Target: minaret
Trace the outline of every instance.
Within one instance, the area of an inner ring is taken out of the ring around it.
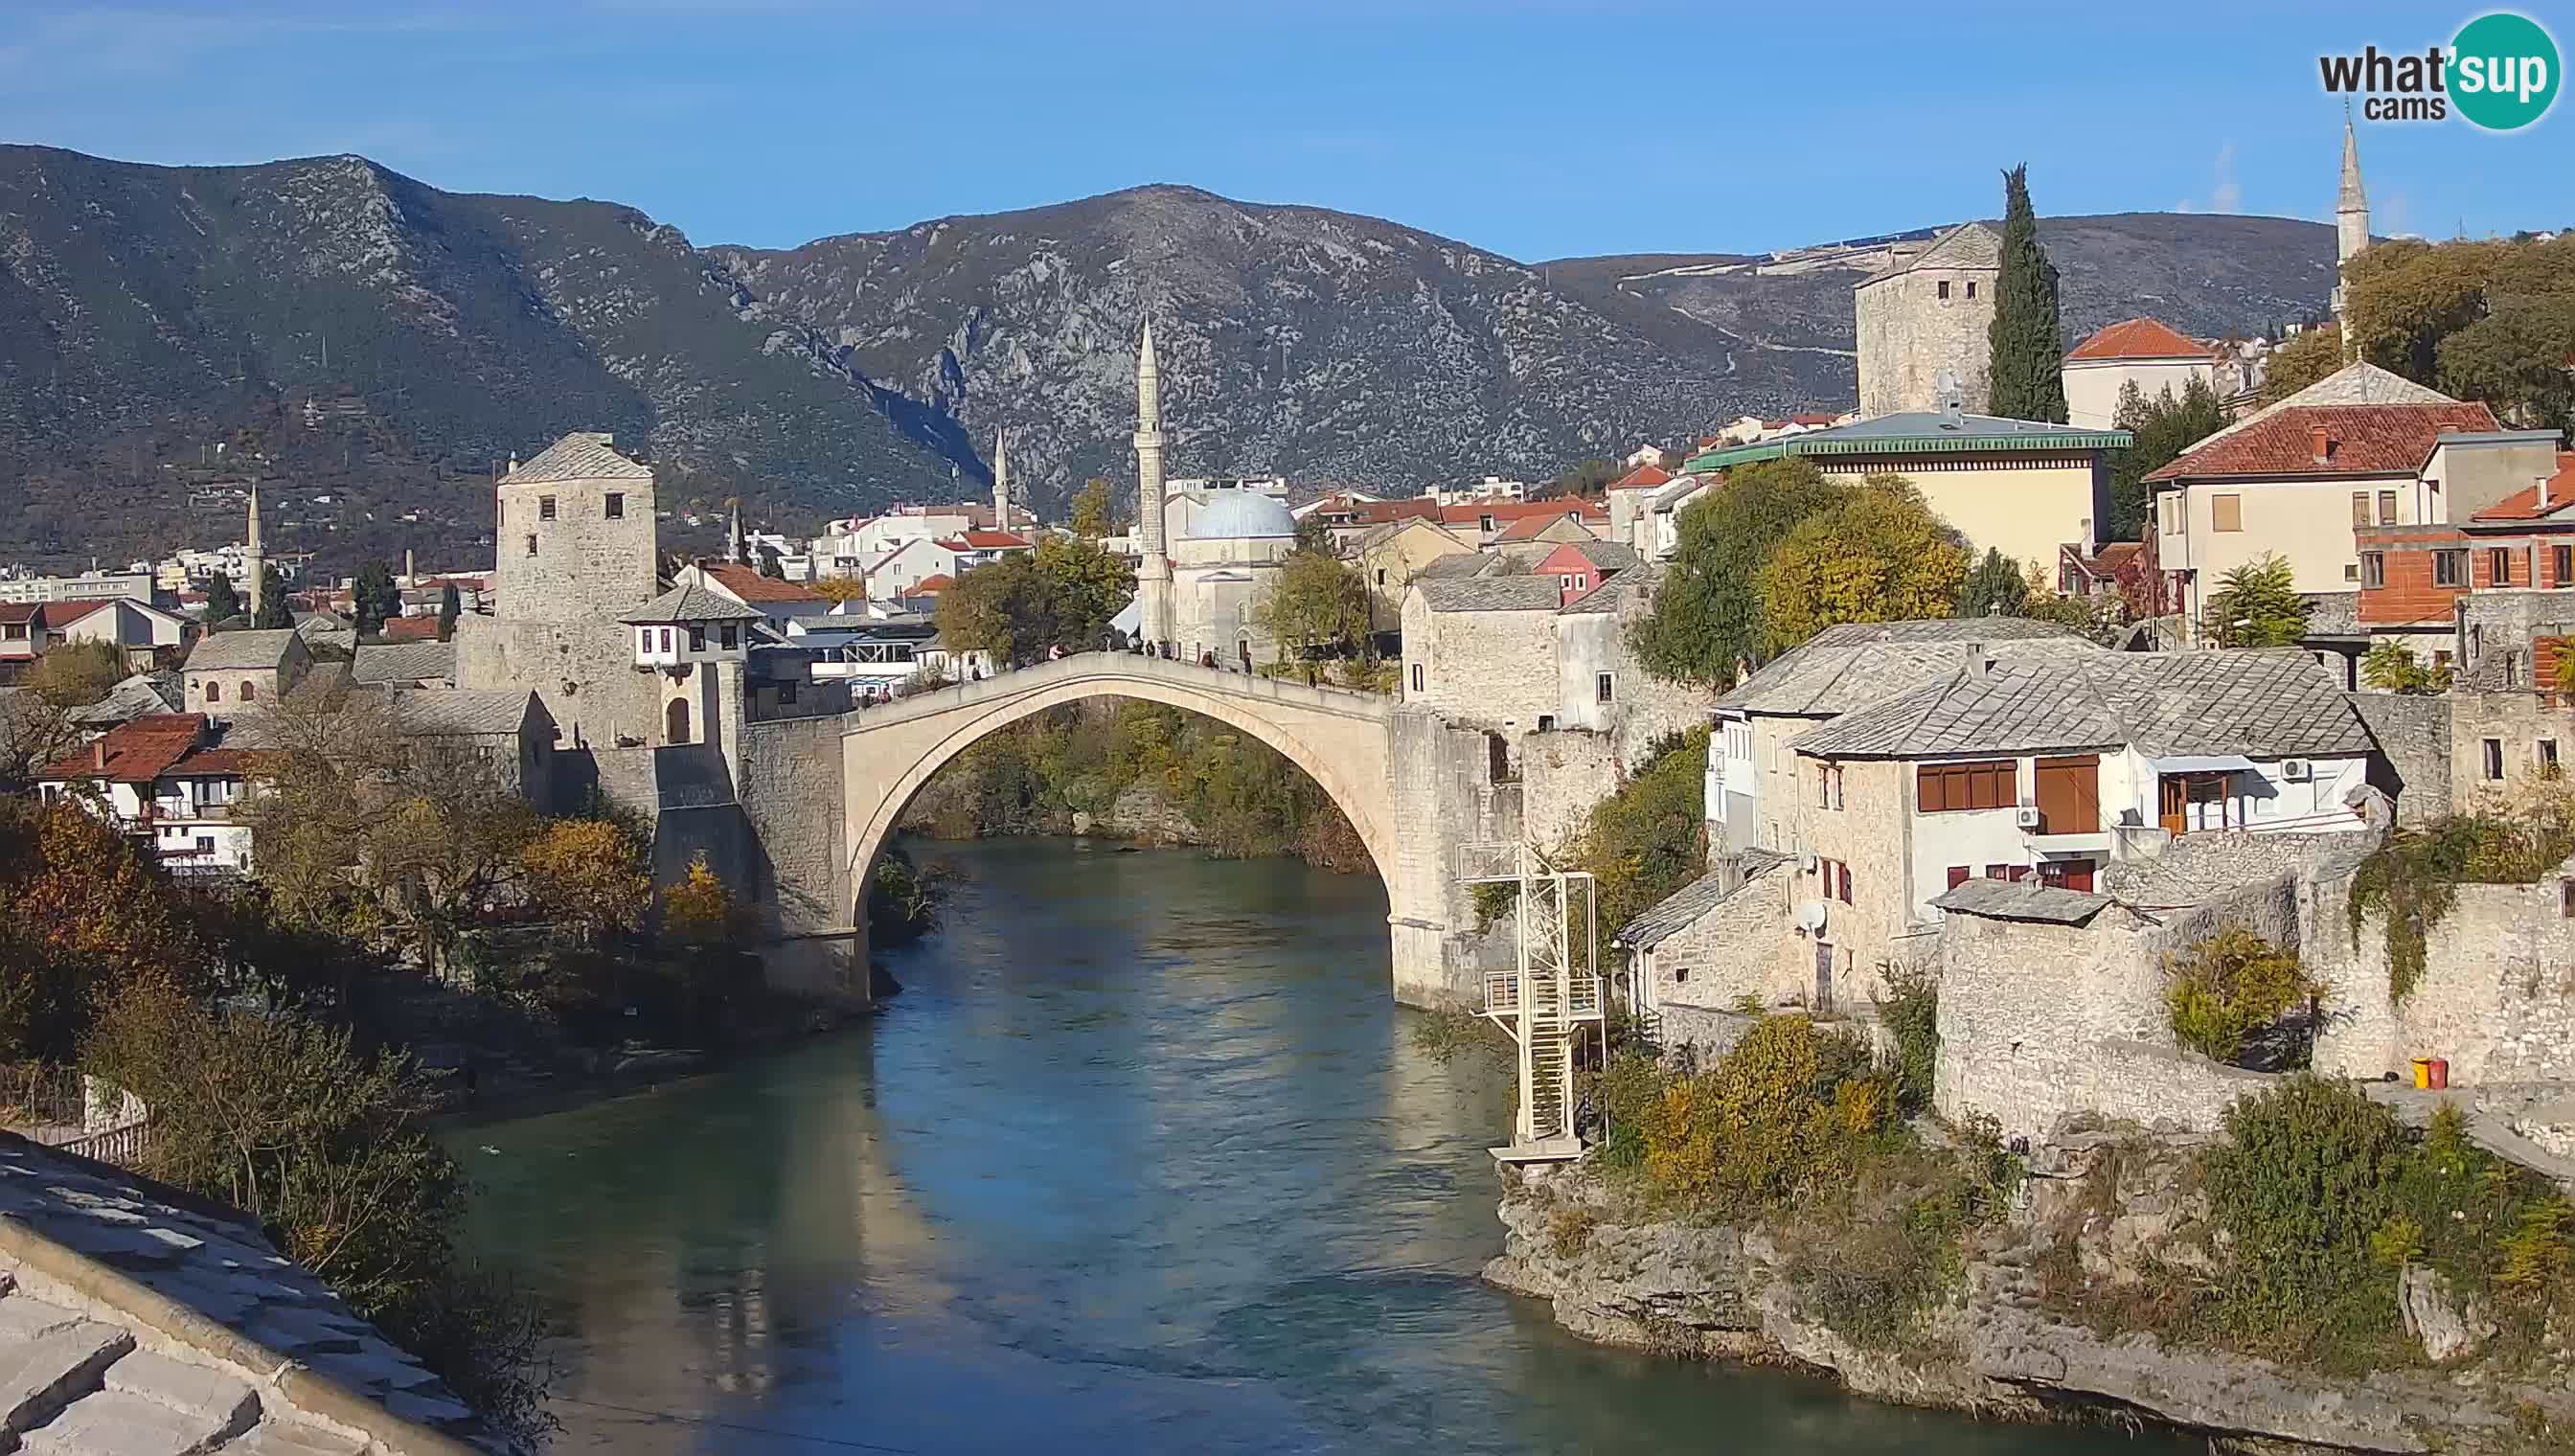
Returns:
[[[260,516],[257,485],[255,479],[250,487],[248,508],[247,537],[242,555],[248,587],[248,610],[255,626],[264,604],[264,586],[265,564],[260,535]]]
[[[1166,542],[1164,463],[1165,437],[1161,428],[1159,369],[1149,322],[1144,327],[1138,367],[1139,423],[1134,438],[1139,474],[1139,529],[1142,557],[1137,574],[1142,636],[1150,644],[1169,644],[1173,639],[1170,596],[1171,564]]]
[[[2346,318],[2346,286],[2342,278],[2350,263],[2369,246],[2369,213],[2357,158],[2356,139],[2351,121],[2347,116],[2336,212],[2337,242],[2337,281],[2332,292],[2332,311],[2337,324],[2343,326],[2343,354],[2347,362],[2357,356]]]
[[[995,531],[1009,531],[1011,519],[1007,456],[1007,430],[997,430],[993,496]]]
[[[729,523],[727,559],[733,565],[747,565],[745,540],[741,523],[739,497],[732,502]]]

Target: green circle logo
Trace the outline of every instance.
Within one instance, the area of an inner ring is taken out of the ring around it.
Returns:
[[[2561,72],[2559,51],[2550,34],[2531,17],[2502,12],[2484,15],[2463,26],[2453,42],[2447,88],[2460,115],[2481,128],[2498,131],[2517,130],[2539,120],[2551,107],[2560,87]]]

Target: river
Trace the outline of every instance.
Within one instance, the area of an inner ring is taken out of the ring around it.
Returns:
[[[1819,1380],[1594,1349],[1560,1334],[1539,1307],[1480,1285],[1475,1271],[1499,1248],[1489,1147],[1506,1133],[1512,1104],[1500,1070],[1420,1055],[1386,989],[1385,898],[1375,882],[1280,860],[1217,862],[1186,853],[1027,840],[920,849],[960,875],[943,932],[887,958],[906,988],[873,1023],[724,1073],[578,1110],[476,1126],[455,1137],[479,1185],[471,1237],[479,1253],[526,1276],[565,1310],[556,1451],[637,1453],[1006,1452],[1655,1453],[1696,1448],[1981,1456],[2182,1450],[2100,1431],[1991,1425],[1861,1403]]]

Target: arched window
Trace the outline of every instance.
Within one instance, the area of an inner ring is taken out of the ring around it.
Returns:
[[[223,701],[220,681],[209,680],[205,685],[204,693],[205,701],[209,703],[217,703]]]
[[[240,688],[239,698],[243,702],[250,702],[255,700],[256,694],[255,684],[246,681]]]
[[[684,699],[674,699],[668,706],[666,712],[666,741],[671,744],[684,744],[690,741],[690,714],[688,702]]]

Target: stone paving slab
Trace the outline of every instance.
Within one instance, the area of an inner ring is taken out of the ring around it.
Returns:
[[[0,1426],[19,1434],[37,1426],[97,1386],[106,1367],[134,1348],[134,1339],[124,1328],[84,1319],[28,1341],[0,1346]]]
[[[136,1350],[109,1367],[104,1383],[107,1392],[133,1395],[212,1422],[227,1435],[247,1430],[258,1418],[262,1404],[248,1380],[209,1366],[188,1363],[146,1350]]]
[[[364,1456],[366,1446],[362,1440],[337,1434],[315,1426],[270,1422],[259,1426],[243,1437],[221,1449],[224,1456]]]
[[[22,1450],[44,1456],[191,1456],[218,1449],[225,1432],[221,1424],[202,1415],[184,1412],[131,1393],[101,1392],[78,1400],[49,1423],[24,1434]]]

